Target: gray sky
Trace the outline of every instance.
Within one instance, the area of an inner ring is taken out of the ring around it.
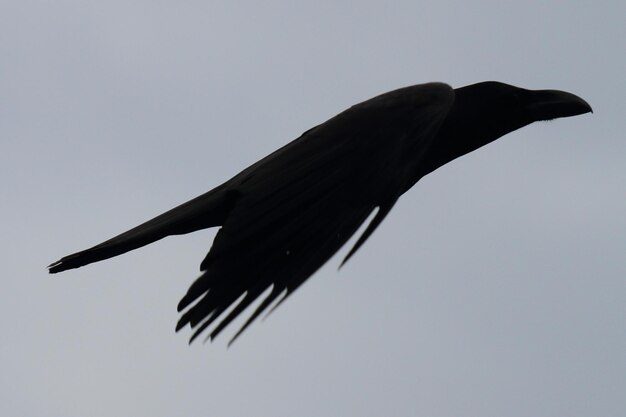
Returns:
[[[7,416],[401,416],[626,416],[626,231],[625,2],[611,1],[340,2],[56,1],[4,0],[0,5],[0,179],[4,271],[0,307],[0,415]],[[373,237],[338,274],[336,256],[268,319],[253,326],[228,350],[225,336],[210,344],[187,345],[188,330],[175,334],[176,304],[198,274],[198,265],[210,247],[214,230],[167,239],[127,255],[56,276],[46,275],[45,266],[63,255],[91,246],[218,185],[251,163],[352,104],[396,87],[436,80],[458,86],[491,79],[531,88],[558,88],[583,96],[596,113],[526,127],[429,175],[403,197]]]

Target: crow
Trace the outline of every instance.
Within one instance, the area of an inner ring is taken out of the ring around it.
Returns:
[[[590,105],[578,96],[559,90],[529,90],[493,81],[486,81],[454,89],[443,83],[435,82],[411,86],[391,91],[354,105],[323,123],[306,131],[298,138],[245,169],[231,179],[202,195],[96,246],[64,257],[48,267],[50,273],[56,273],[113,257],[169,236],[220,226],[209,252],[200,265],[201,273],[178,304],[178,311],[183,312],[176,327],[177,331],[188,324],[194,330],[189,343],[215,322],[207,338],[212,340],[237,316],[267,290],[267,294],[229,343],[233,341],[270,305],[276,308],[333,255],[375,211],[375,215],[344,259],[341,266],[355,253],[384,219],[400,197],[424,176],[455,159],[531,123],[592,112]]]

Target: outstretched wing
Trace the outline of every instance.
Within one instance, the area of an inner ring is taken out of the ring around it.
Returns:
[[[188,324],[195,329],[191,341],[213,323],[217,323],[208,336],[212,339],[266,290],[271,287],[271,291],[235,336],[235,338],[261,313],[282,294],[281,302],[291,294],[348,240],[374,209],[378,208],[377,214],[346,259],[350,257],[382,221],[402,192],[425,151],[434,138],[452,103],[454,94],[449,85],[432,83],[396,90],[359,104],[305,133],[299,138],[245,170],[226,184],[228,188],[236,191],[238,198],[215,239],[212,248],[201,265],[202,275],[194,282],[178,305],[179,311],[187,309],[178,322],[177,330]],[[237,301],[241,300],[227,316],[221,315]]]

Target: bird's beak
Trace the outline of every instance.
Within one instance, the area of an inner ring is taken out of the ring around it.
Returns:
[[[532,90],[528,92],[528,100],[525,107],[531,117],[534,121],[549,120],[564,117],[569,117],[587,113],[593,112],[591,106],[583,99],[573,94],[567,92],[556,90]]]

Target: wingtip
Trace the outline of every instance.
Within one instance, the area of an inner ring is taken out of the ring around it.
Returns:
[[[355,249],[359,249],[357,248],[352,248],[352,249],[343,259],[338,267],[338,272],[343,267],[356,251]]]
[[[239,332],[234,336],[233,336],[227,344],[226,349],[230,348],[232,344],[233,344],[240,334],[240,332]]]

